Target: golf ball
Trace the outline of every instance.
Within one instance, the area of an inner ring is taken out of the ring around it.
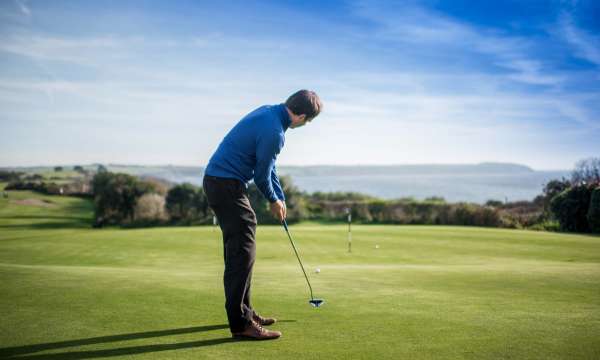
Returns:
[[[315,271],[315,273],[320,273],[320,269],[318,268],[316,268]]]
[[[375,249],[379,249],[379,245],[375,245]]]

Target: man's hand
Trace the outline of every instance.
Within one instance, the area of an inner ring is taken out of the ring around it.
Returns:
[[[280,200],[278,200],[270,204],[270,209],[273,216],[281,222],[286,218],[286,207],[284,202]]]

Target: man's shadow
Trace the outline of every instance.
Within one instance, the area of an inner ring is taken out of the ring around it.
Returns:
[[[86,359],[139,354],[143,353],[174,350],[207,346],[239,341],[244,341],[230,337],[177,343],[150,345],[146,345],[100,350],[66,352],[51,354],[44,354],[20,356],[20,355],[36,353],[37,352],[71,347],[130,340],[203,332],[215,330],[228,329],[228,325],[223,324],[219,325],[212,325],[153,331],[123,334],[80,339],[5,348],[0,349],[0,358],[7,359],[70,360]],[[282,320],[279,322],[295,322],[295,320]]]

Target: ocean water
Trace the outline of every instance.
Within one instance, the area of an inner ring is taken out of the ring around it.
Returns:
[[[321,191],[325,192],[344,191],[359,192],[386,199],[392,199],[406,197],[412,197],[420,200],[434,196],[442,197],[450,202],[464,201],[468,202],[483,203],[491,199],[503,201],[531,200],[541,193],[544,186],[550,180],[570,176],[568,171],[534,171],[514,174],[438,174],[383,175],[367,176],[363,175],[343,176],[292,176],[292,182],[302,190],[310,192]]]

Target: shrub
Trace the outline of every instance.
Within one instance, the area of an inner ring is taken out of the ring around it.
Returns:
[[[324,209],[317,202],[313,202],[310,206],[307,204],[306,195],[300,191],[297,187],[293,185],[291,178],[287,176],[282,176],[279,179],[286,198],[287,223],[294,223],[309,218],[309,213],[315,212],[319,213],[323,213]],[[251,183],[248,187],[247,191],[250,202],[254,210],[259,224],[278,224],[279,222],[276,218],[272,216],[268,202],[255,184]]]
[[[136,202],[138,198],[147,193],[152,192],[152,188],[148,184],[138,181],[136,177],[127,174],[104,172],[99,172],[94,177],[92,181],[92,192],[94,196],[95,214],[95,226],[101,226],[108,224],[122,224],[133,221]]]
[[[490,199],[485,204],[486,206],[493,207],[501,207],[505,204],[503,202],[498,200]]]
[[[596,187],[592,192],[590,203],[587,215],[587,218],[591,231],[596,233],[600,233],[600,187]]]
[[[195,207],[194,202],[197,189],[198,188],[188,183],[183,183],[185,184],[176,185],[168,191],[166,198],[166,207],[171,218],[175,221],[189,220],[193,218]]]
[[[145,194],[138,199],[135,206],[134,217],[136,221],[162,221],[167,220],[168,217],[165,210],[165,198],[159,194],[153,193]]]
[[[559,223],[561,230],[565,231],[582,232],[587,232],[589,228],[587,217],[590,201],[591,193],[591,189],[584,185],[576,185],[560,193],[553,198],[550,205],[552,213]]]
[[[555,232],[560,230],[560,225],[557,221],[549,220],[544,220],[544,221],[534,224],[531,226],[527,228],[531,230],[542,231],[553,231]]]
[[[19,180],[21,176],[25,174],[21,172],[16,172],[10,171],[0,170],[0,181],[5,182],[14,182],[19,181]]]
[[[210,223],[211,217],[209,213],[208,201],[203,189],[188,183],[173,186],[168,192],[166,196],[166,208],[173,222],[181,224],[193,224]]]
[[[568,189],[571,187],[570,181],[563,178],[562,180],[552,180],[547,183],[544,187],[542,193],[542,199],[538,199],[538,201],[542,201],[545,214],[551,216],[552,214],[551,206],[551,202],[555,196]]]

